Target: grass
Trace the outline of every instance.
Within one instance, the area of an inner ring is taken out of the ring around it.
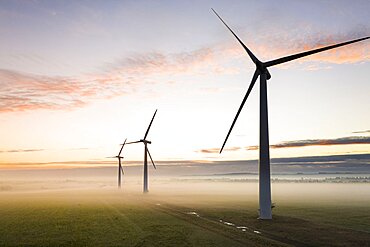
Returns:
[[[0,202],[0,246],[7,246],[244,246],[250,244],[255,246],[270,245],[271,241],[263,239],[238,241],[224,234],[219,234],[224,232],[223,226],[219,230],[203,226],[193,222],[177,216],[159,209],[153,204],[151,199],[142,198],[138,200],[137,197],[127,196],[123,198],[123,194],[113,193],[106,194],[98,193],[97,194],[81,195],[77,194],[41,195],[3,196]]]
[[[369,198],[353,201],[338,201],[330,199],[312,199],[307,192],[304,200],[296,196],[284,197],[287,193],[274,193],[277,204],[272,221],[257,221],[257,197],[238,194],[222,193],[199,190],[201,184],[195,184],[198,190],[192,191],[151,193],[147,195],[119,192],[107,189],[91,190],[4,192],[0,193],[0,246],[224,246],[370,246],[370,217]],[[249,227],[244,232],[237,226]],[[236,225],[235,226],[225,225],[225,221]],[[197,212],[199,216],[188,212]],[[236,191],[233,186],[229,191]],[[172,188],[166,184],[166,188]]]
[[[203,196],[201,200],[195,201],[184,206],[180,199],[176,202],[171,204],[172,208],[176,207],[180,211],[189,210],[197,212],[201,216],[216,222],[222,220],[240,226],[247,226],[250,232],[256,230],[260,232],[262,236],[284,243],[296,246],[370,246],[370,210],[368,202],[360,203],[354,203],[349,205],[323,201],[282,201],[273,211],[274,216],[272,221],[264,221],[258,220],[257,206],[257,202],[235,197],[231,197],[219,196],[219,198]]]

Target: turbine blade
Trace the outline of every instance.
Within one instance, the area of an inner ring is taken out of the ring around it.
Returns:
[[[124,175],[124,171],[122,165],[120,168],[123,175]]]
[[[111,156],[109,157],[104,157],[107,158],[118,158],[115,156]]]
[[[253,87],[259,75],[259,71],[257,69],[254,74],[251,82],[244,98],[233,121],[228,133],[222,146],[219,153],[221,153],[222,152],[225,145],[232,130],[242,109]]]
[[[119,152],[118,156],[120,156],[120,155],[127,140],[127,138],[126,138],[123,144],[122,145],[122,146]]]
[[[366,37],[341,43],[324,47],[308,51],[299,53],[297,54],[291,55],[273,60],[264,63],[265,67],[268,67],[276,65],[290,61],[300,58],[317,53],[331,49],[337,48],[343,46],[357,42],[365,40],[370,38],[370,36],[369,36],[367,37]]]
[[[155,116],[157,112],[157,110],[156,110],[149,125],[147,130],[143,139],[146,140],[146,138],[148,134],[150,129]]]
[[[143,141],[133,141],[135,142],[131,142],[125,143],[126,145],[130,144],[139,143]]]
[[[155,163],[154,162],[149,151],[149,149],[147,149],[147,151],[149,155],[151,161],[154,168],[156,169]]]
[[[213,8],[211,8],[212,10],[215,14],[229,30],[239,42],[243,47],[246,51],[252,60],[255,64],[260,63],[260,62],[256,57],[239,38],[233,31],[225,22],[218,14]]]

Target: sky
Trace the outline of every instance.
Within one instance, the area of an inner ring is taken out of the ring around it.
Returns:
[[[249,85],[254,69],[254,65],[238,42],[212,12],[211,7],[216,10],[260,60],[265,61],[323,46],[368,36],[370,32],[369,0],[347,1],[146,1],[36,1],[0,0],[0,168],[15,168],[20,164],[48,164],[52,167],[54,162],[97,164],[109,161],[106,157],[116,155],[123,140],[136,141],[143,137],[154,111],[159,109],[148,136],[152,143],[149,148],[154,160],[159,161],[195,160],[210,161],[257,159],[258,155],[259,131],[259,88],[257,83],[246,103],[222,154],[218,154],[231,123]],[[368,79],[370,68],[369,40],[274,67],[269,70],[272,76],[268,83],[269,130],[272,158],[370,153],[370,84]],[[123,155],[127,161],[141,161],[144,152],[142,143],[124,147]]]

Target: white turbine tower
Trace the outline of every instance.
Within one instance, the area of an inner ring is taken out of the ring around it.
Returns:
[[[144,178],[143,185],[143,192],[146,193],[148,192],[148,170],[147,159],[147,155],[149,155],[151,161],[154,168],[156,169],[156,167],[151,155],[147,146],[149,144],[151,144],[151,141],[146,140],[147,137],[152,124],[155,116],[157,112],[157,110],[156,110],[153,116],[145,134],[144,138],[138,141],[126,143],[129,144],[140,143],[141,141],[144,145],[144,169],[143,180]]]
[[[234,36],[243,47],[256,66],[256,68],[250,85],[233,121],[231,126],[220,151],[221,153],[225,145],[237,119],[254,85],[259,75],[260,77],[260,133],[259,156],[259,219],[272,219],[271,204],[271,192],[270,169],[269,144],[267,98],[267,88],[266,81],[270,79],[271,76],[267,68],[276,65],[280,64],[320,52],[365,40],[370,38],[369,36],[362,38],[320,48],[296,54],[265,62],[261,62],[247,47],[215,11],[213,8],[212,10]]]

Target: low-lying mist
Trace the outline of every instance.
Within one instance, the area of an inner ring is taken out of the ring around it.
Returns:
[[[117,171],[116,167],[72,169],[44,170],[0,170],[0,194],[1,198],[22,196],[41,195],[45,198],[58,198],[81,197],[93,195],[103,198],[107,195],[122,198],[139,198],[148,197],[169,202],[177,202],[183,200],[190,202],[195,201],[206,201],[211,198],[226,202],[231,201],[241,201],[257,203],[258,199],[258,180],[245,178],[249,176],[237,174],[235,179],[219,175],[195,176],[180,176],[160,174],[161,168],[149,170],[149,195],[142,195],[142,166],[137,167],[127,167],[122,180],[122,187],[118,190],[117,181]],[[299,203],[303,202],[314,204],[318,202],[347,205],[359,203],[370,203],[370,182],[361,183],[339,182],[313,182],[313,180],[302,180],[302,174],[298,174],[298,179],[281,179],[273,180],[272,187],[272,200],[276,203],[294,202]]]

